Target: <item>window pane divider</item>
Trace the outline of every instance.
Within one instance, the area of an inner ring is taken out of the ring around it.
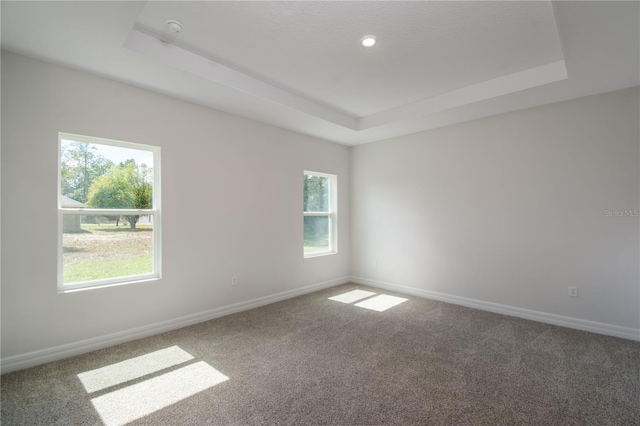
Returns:
[[[304,216],[330,216],[334,213],[330,212],[303,212]]]
[[[126,215],[153,215],[158,214],[158,210],[152,209],[89,209],[67,208],[60,208],[59,211],[66,215],[66,214],[85,215],[105,215],[109,216]]]

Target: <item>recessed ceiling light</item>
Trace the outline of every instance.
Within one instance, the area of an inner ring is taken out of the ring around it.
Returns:
[[[371,48],[375,46],[377,42],[377,38],[373,35],[366,35],[361,39],[361,43],[363,47],[367,48]]]

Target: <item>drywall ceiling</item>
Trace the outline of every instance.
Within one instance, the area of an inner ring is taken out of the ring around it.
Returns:
[[[167,17],[175,17],[186,26],[178,41],[190,49],[247,74],[355,117],[369,115],[418,101],[476,83],[563,59],[551,3],[544,2],[518,4],[514,3],[396,2],[308,2],[288,3],[204,2],[191,4],[187,7],[180,3],[152,2],[145,6],[137,21],[140,27],[152,34],[162,34]],[[364,49],[360,44],[361,36],[375,33],[379,42],[374,49]],[[209,21],[210,16],[216,16],[212,26]]]
[[[189,2],[185,1],[121,2],[2,2],[2,49],[98,74],[196,103],[343,144],[352,145],[384,139],[490,115],[633,86],[640,84],[640,57],[639,6],[637,2],[346,2]],[[366,50],[358,42],[366,34],[375,34],[378,46]],[[170,18],[181,22],[184,28],[177,36],[168,32],[166,22]]]

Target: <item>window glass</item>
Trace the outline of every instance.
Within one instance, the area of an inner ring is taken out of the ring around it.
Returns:
[[[151,146],[72,135],[60,134],[59,183],[59,219],[61,228],[59,286],[62,290],[160,277],[159,249],[159,193],[156,189],[159,183],[159,148]]]
[[[304,212],[329,212],[329,198],[330,182],[328,177],[323,177],[309,174],[305,174],[304,185]]]
[[[63,223],[65,228],[62,239],[63,249],[63,282],[66,284],[153,273],[153,229],[152,216],[143,216],[139,218],[134,231],[118,217],[107,217],[100,215],[63,215]]]
[[[304,253],[310,253],[326,251],[330,250],[330,240],[329,218],[326,216],[304,216]]]
[[[303,221],[304,237],[303,252],[305,257],[310,257],[336,253],[337,241],[336,213],[337,197],[337,176],[323,173],[305,171],[304,175],[303,198]]]

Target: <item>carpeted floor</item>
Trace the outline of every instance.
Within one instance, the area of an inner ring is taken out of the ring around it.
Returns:
[[[164,334],[1,376],[2,425],[94,425],[105,424],[186,425],[228,424],[247,425],[357,424],[512,425],[640,425],[640,343],[553,326],[351,284],[347,284]],[[375,296],[347,303],[328,299],[357,289],[408,299],[382,312],[355,305]]]

